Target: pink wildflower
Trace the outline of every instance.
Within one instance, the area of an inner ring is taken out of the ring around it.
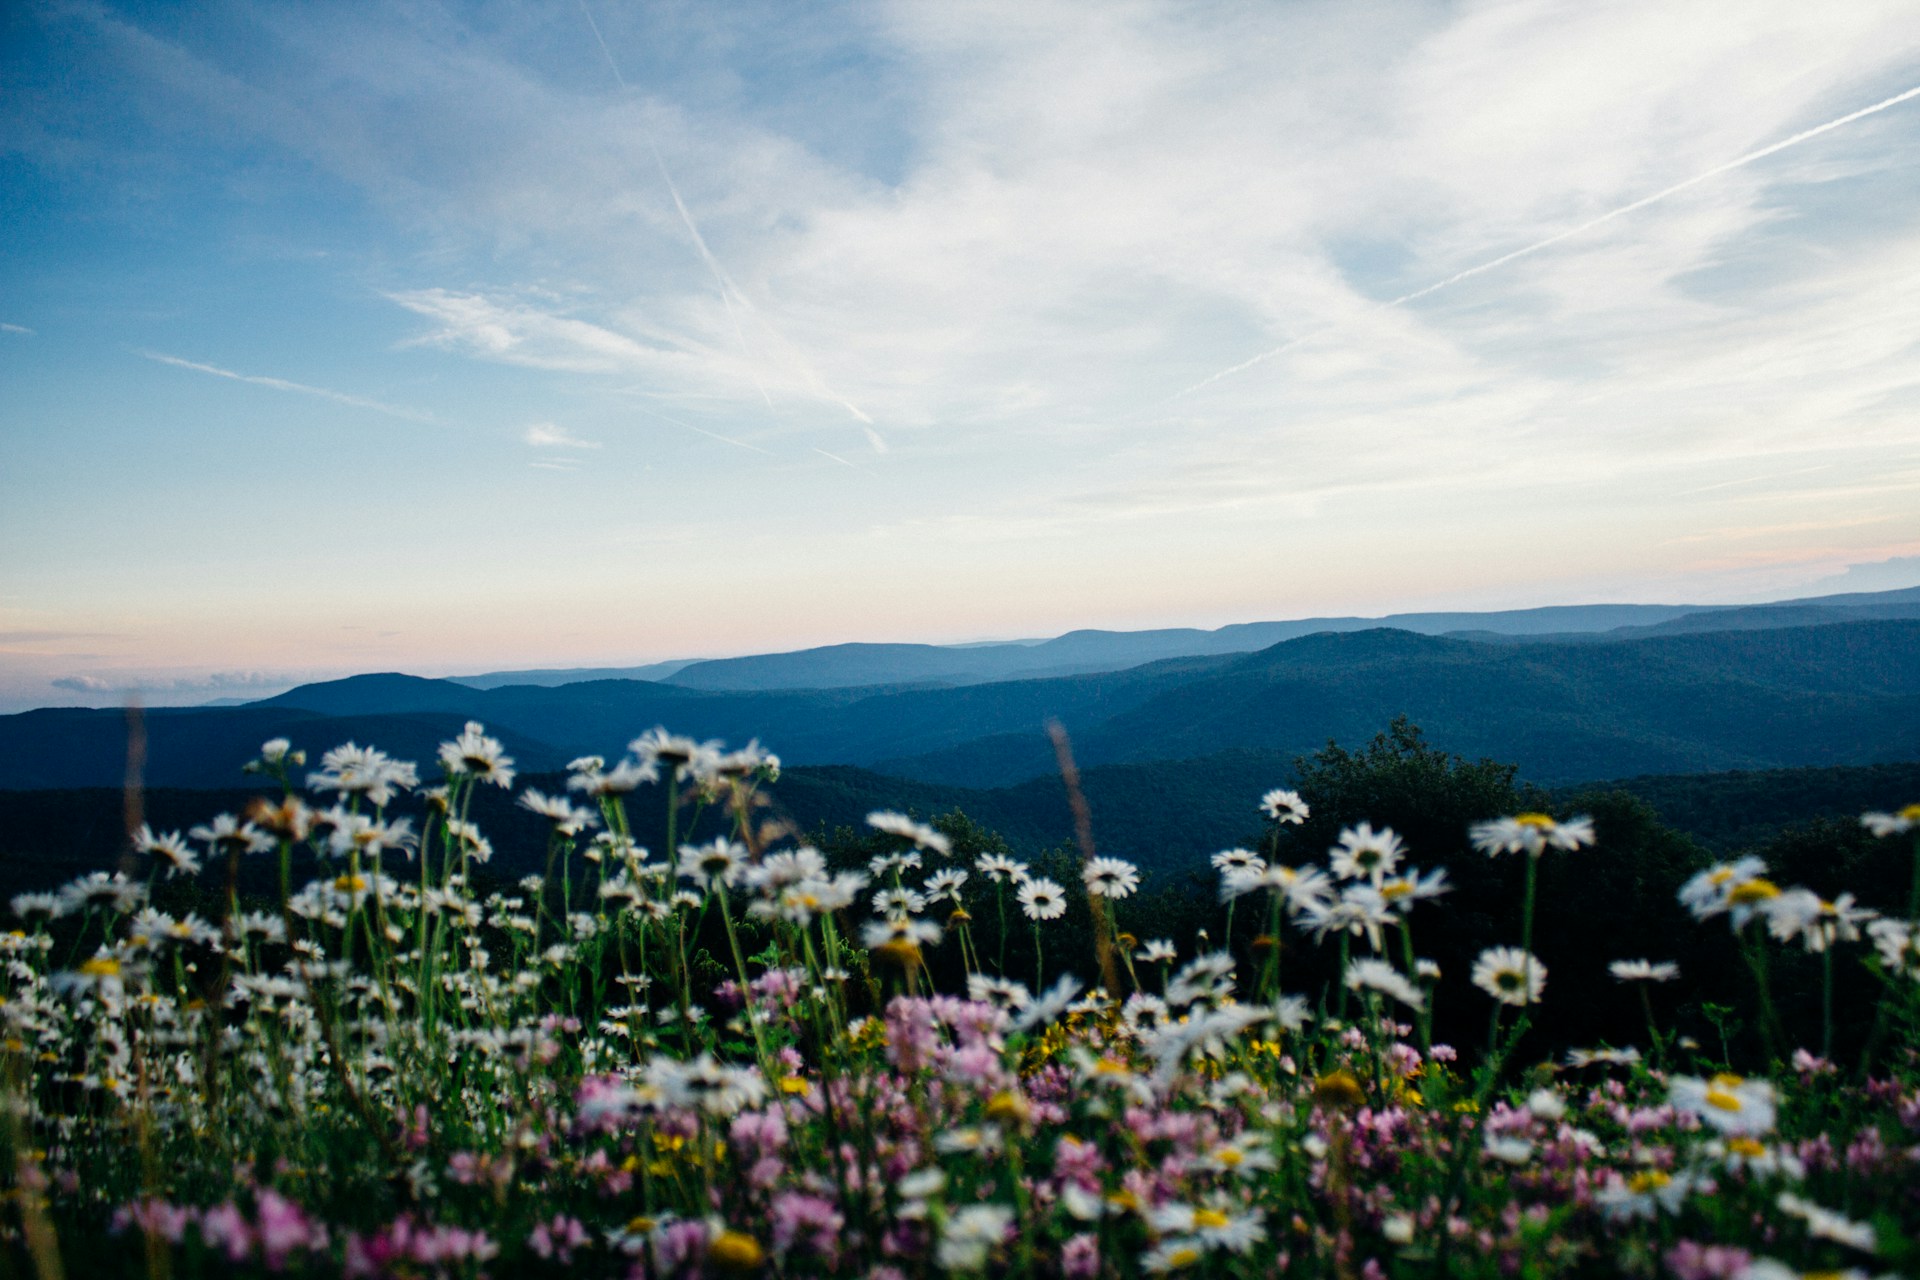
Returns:
[[[252,1247],[252,1236],[243,1214],[231,1200],[204,1212],[200,1217],[199,1225],[202,1238],[211,1248],[224,1250],[231,1261],[240,1262],[248,1256]]]
[[[845,1218],[825,1196],[794,1192],[783,1192],[773,1198],[770,1207],[774,1252],[782,1255],[799,1248],[826,1260],[830,1268],[837,1258],[838,1238],[845,1224]]]
[[[564,1214],[556,1214],[551,1220],[538,1223],[530,1234],[528,1241],[529,1246],[539,1257],[563,1264],[571,1263],[573,1251],[586,1243],[589,1237],[582,1224],[576,1219]]]
[[[1746,1251],[1732,1246],[1706,1245],[1683,1239],[1667,1252],[1664,1261],[1677,1280],[1730,1280],[1741,1273],[1751,1261],[1751,1255]]]

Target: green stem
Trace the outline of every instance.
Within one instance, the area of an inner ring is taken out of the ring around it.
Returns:
[[[1410,915],[1403,915],[1399,921],[1399,930],[1402,942],[1402,956],[1405,975],[1409,983],[1418,988],[1422,987],[1417,972],[1417,961],[1411,937]],[[1426,1003],[1414,1013],[1423,1059],[1431,1049],[1431,1003],[1434,992],[1428,990]]]
[[[1637,985],[1649,1036],[1653,1051],[1653,1064],[1657,1070],[1664,1065],[1664,1041],[1658,1030],[1651,1003],[1647,982],[1638,982]]]
[[[1778,1062],[1779,1027],[1777,1015],[1771,994],[1767,958],[1764,941],[1757,937],[1751,941],[1742,936],[1742,948],[1756,983],[1760,1013],[1761,1032],[1768,1063]]]
[[[998,972],[1004,978],[1007,972],[1006,953],[1008,934],[1006,907],[1006,885],[1004,880],[996,879],[996,894],[998,902],[999,932],[999,945]]]
[[[1350,936],[1343,928],[1339,937],[1339,973],[1336,979],[1336,1019],[1344,1023],[1346,1015],[1347,996],[1346,977],[1350,955]]]
[[[770,1082],[776,1080],[760,1020],[752,998],[746,964],[731,914],[729,901],[724,880],[716,885],[722,917],[740,981],[742,1003],[755,1044],[762,1072]]]
[[[1859,1066],[1859,1078],[1864,1080],[1869,1077],[1874,1056],[1891,1026],[1895,1000],[1903,1003],[1909,998],[1910,986],[1901,974],[1894,974],[1894,980],[1883,987],[1876,1014]],[[1907,916],[1910,939],[1920,932],[1920,831],[1916,831],[1913,844],[1913,866]]]
[[[1531,993],[1531,970],[1534,963],[1532,947],[1535,900],[1537,880],[1537,856],[1528,855],[1527,860],[1523,905],[1521,949],[1525,955],[1523,965],[1526,971],[1523,980],[1524,989]]]
[[[1281,921],[1282,901],[1279,891],[1270,892],[1271,901],[1269,939],[1269,952],[1262,983],[1262,1000],[1277,1001],[1280,995],[1281,937]]]
[[[1833,1053],[1833,947],[1830,943],[1822,952],[1823,974],[1822,997],[1822,1045],[1821,1056],[1830,1061]]]

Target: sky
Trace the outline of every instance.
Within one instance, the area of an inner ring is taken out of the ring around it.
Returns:
[[[1616,601],[1717,603],[1920,584],[1920,16],[1906,0],[1560,3],[740,2],[17,4],[0,13],[0,706],[239,698],[350,671],[474,672],[760,652],[851,640],[948,642],[1320,615]]]

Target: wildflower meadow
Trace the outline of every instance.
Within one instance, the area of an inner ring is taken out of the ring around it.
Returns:
[[[548,824],[543,873],[498,881],[474,797],[515,788],[514,762],[474,723],[425,768],[349,743],[315,760],[276,739],[248,767],[263,795],[183,833],[138,828],[123,866],[13,899],[0,1017],[7,1273],[22,1276],[751,1276],[1340,1277],[1634,1275],[1685,1280],[1920,1273],[1920,805],[1862,820],[1914,867],[1907,900],[1863,902],[1775,883],[1755,857],[1723,862],[1663,887],[1748,973],[1745,1038],[1691,1037],[1673,1024],[1671,996],[1690,980],[1669,955],[1595,954],[1582,961],[1639,1001],[1644,1037],[1535,1051],[1526,1035],[1557,989],[1535,939],[1538,870],[1559,861],[1605,875],[1605,839],[1578,814],[1489,813],[1468,832],[1474,854],[1521,870],[1517,899],[1466,903],[1448,874],[1392,830],[1356,821],[1329,847],[1305,847],[1309,802],[1287,789],[1247,799],[1255,847],[1219,851],[1207,927],[1168,937],[1133,863],[1094,852],[1083,805],[1073,856],[1040,866],[998,851],[962,856],[949,834],[904,813],[873,812],[863,861],[825,854],[777,818],[778,759],[652,730],[618,760],[576,759],[563,794],[521,789],[515,802]],[[1489,913],[1505,940],[1446,970],[1421,953],[1422,920],[1467,908]],[[1817,999],[1783,1006],[1775,981],[1787,956],[1821,983]],[[1835,1036],[1836,991],[1872,1012],[1864,1036]],[[664,848],[635,843],[639,804],[664,823]],[[167,893],[184,880],[221,886],[188,908]]]

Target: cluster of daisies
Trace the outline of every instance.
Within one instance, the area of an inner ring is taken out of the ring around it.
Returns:
[[[1747,1076],[1661,1028],[1645,990],[1680,976],[1666,961],[1617,959],[1610,972],[1642,993],[1653,1053],[1602,1046],[1523,1070],[1514,1055],[1548,981],[1531,939],[1536,863],[1596,845],[1591,821],[1528,813],[1474,825],[1475,849],[1525,861],[1515,940],[1478,956],[1471,980],[1491,1001],[1486,1049],[1465,1055],[1431,1035],[1439,972],[1414,946],[1414,911],[1449,892],[1445,867],[1415,867],[1400,835],[1362,822],[1342,830],[1323,863],[1280,859],[1309,805],[1288,789],[1261,798],[1269,839],[1216,854],[1221,913],[1251,910],[1339,951],[1338,983],[1314,1001],[1288,988],[1281,946],[1228,950],[1120,930],[1141,873],[1122,859],[1085,856],[1065,885],[1000,852],[963,862],[947,834],[904,813],[871,813],[872,858],[845,866],[763,819],[776,756],[651,730],[618,759],[574,760],[563,791],[517,793],[548,830],[545,870],[502,888],[483,874],[494,849],[471,815],[478,787],[513,788],[516,762],[472,723],[438,751],[438,778],[356,743],[327,751],[313,771],[287,740],[270,741],[248,768],[278,792],[185,832],[134,832],[146,875],[100,872],[12,902],[22,927],[0,939],[0,1071],[11,1182],[0,1244],[22,1273],[420,1277],[587,1273],[649,1280],[701,1276],[1268,1276],[1521,1275],[1625,1271],[1690,1280],[1911,1272],[1920,1218],[1920,971],[1912,952],[1916,915],[1774,887],[1752,859],[1706,869],[1679,892],[1702,920],[1726,914],[1762,978],[1761,934],[1823,955],[1866,937],[1886,993],[1868,1062],[1782,1045]],[[1092,919],[1093,952],[1045,957],[1059,922],[1077,901]],[[1034,933],[1031,983],[1007,970],[1009,909]],[[635,843],[630,803],[662,807],[668,854]],[[278,872],[277,894],[243,895],[237,870],[253,859]],[[1888,838],[1916,834],[1918,807],[1865,820]],[[225,891],[170,904],[164,882],[195,875]],[[680,840],[717,812],[725,835]]]

